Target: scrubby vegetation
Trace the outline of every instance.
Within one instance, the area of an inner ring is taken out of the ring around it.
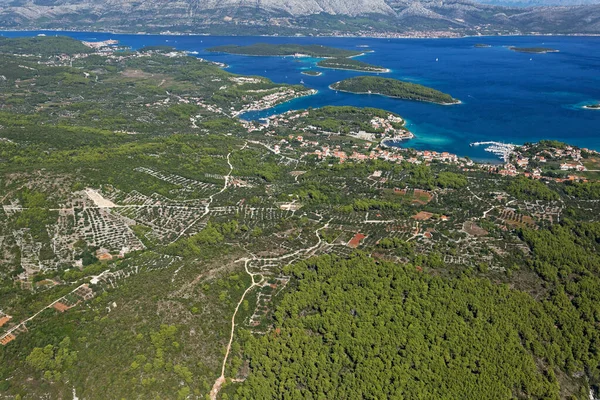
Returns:
[[[21,56],[15,42],[1,59],[0,104],[0,398],[154,398],[201,399],[214,392],[217,398],[543,398],[586,399],[599,388],[600,222],[598,181],[502,177],[495,166],[483,166],[459,157],[380,147],[377,138],[408,134],[400,115],[373,108],[333,107],[293,111],[270,119],[268,125],[236,118],[244,109],[267,107],[307,93],[304,87],[276,84],[264,78],[232,75],[215,65],[160,47],[137,52],[82,53],[72,58],[63,47],[59,56]],[[592,163],[597,154],[550,141],[524,147],[518,156],[535,164],[543,153],[553,165],[568,157]]]

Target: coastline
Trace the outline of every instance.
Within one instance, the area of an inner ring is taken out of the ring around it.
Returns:
[[[282,55],[250,54],[236,53],[217,51],[213,51],[205,50],[211,54],[224,54],[240,56],[255,57],[270,57],[293,58],[309,58],[324,59],[322,60],[329,59],[334,59],[340,57],[329,56],[325,57],[320,56],[316,56],[305,54]],[[363,53],[355,56],[343,57],[344,58],[351,58],[360,56],[365,54]],[[238,36],[230,36],[233,37],[240,37]]]
[[[378,71],[361,70],[357,69],[345,68],[330,67],[326,66],[320,66],[317,62],[317,67],[319,68],[337,70],[343,70],[356,72],[367,73],[391,73],[392,71],[391,69],[387,68],[383,68],[382,70]]]
[[[430,103],[445,106],[449,106],[463,104],[461,100],[456,99],[456,102],[450,103],[442,103],[433,101],[425,100],[414,99],[402,97],[387,95],[378,93],[358,92],[353,92],[345,90],[340,89],[336,89],[332,87],[335,83],[332,84],[327,87],[331,90],[338,91],[346,93],[362,95],[373,95],[386,97],[396,99],[415,101]]]
[[[367,54],[368,53],[373,53],[376,51],[372,50],[368,50],[366,51],[365,51],[359,54],[353,56],[345,57],[348,58],[354,58],[363,56]]]
[[[391,148],[398,147],[387,143],[399,143],[410,140],[415,138],[415,135],[411,132],[409,130],[409,136],[401,138],[385,138],[379,142],[379,145],[385,148]]]
[[[279,38],[289,38],[291,39],[300,37],[305,38],[315,37],[318,38],[348,38],[383,39],[387,40],[402,39],[454,39],[477,38],[536,37],[600,37],[600,33],[596,34],[592,33],[546,33],[530,32],[515,34],[504,34],[500,33],[496,34],[474,35],[442,36],[422,36],[418,37],[412,36],[387,36],[379,35],[375,36],[367,35],[353,35],[349,34],[337,35],[315,35],[317,36],[299,34],[295,35],[234,35],[220,34],[216,35],[208,33],[174,32],[161,32],[157,33],[141,32],[135,32],[115,30],[98,30],[76,29],[53,29],[37,27],[24,28],[20,29],[10,29],[0,28],[0,33],[5,32],[53,32],[58,33],[62,32],[81,33],[96,33],[122,35],[151,36],[199,36],[204,37],[208,36],[221,37],[256,37]]]
[[[239,116],[247,113],[252,112],[262,111],[270,109],[297,99],[307,97],[313,96],[319,93],[319,91],[315,89],[310,89],[307,93],[299,96],[296,96],[287,100],[281,102],[268,107],[257,108],[253,108],[241,111],[235,111],[232,116],[239,119],[244,119]]]

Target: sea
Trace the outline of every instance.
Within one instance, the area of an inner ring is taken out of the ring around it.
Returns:
[[[192,52],[198,57],[227,64],[227,71],[238,74],[266,76],[275,82],[304,85],[318,90],[318,95],[292,100],[271,109],[243,114],[244,119],[258,119],[290,110],[331,105],[381,108],[400,114],[416,137],[395,145],[423,150],[445,151],[483,161],[498,160],[494,155],[484,152],[482,147],[470,146],[472,142],[491,141],[519,144],[547,139],[563,141],[577,146],[600,150],[600,110],[585,110],[583,105],[600,102],[600,37],[570,36],[536,36],[472,37],[449,39],[390,39],[368,38],[294,37],[236,37],[123,34],[93,32],[7,31],[0,34],[9,37],[44,35],[65,35],[88,41],[115,40],[134,49],[150,45],[169,45],[181,50]],[[369,95],[349,94],[329,89],[329,85],[342,79],[365,74],[358,72],[317,68],[315,58],[273,57],[255,57],[212,53],[205,51],[209,47],[228,44],[247,45],[256,43],[284,43],[313,44],[366,51],[358,60],[392,69],[390,73],[380,75],[429,86],[447,93],[460,100],[462,104],[448,106]],[[538,54],[520,53],[510,50],[509,46],[524,47],[545,47],[559,50],[555,53]],[[311,68],[322,72],[322,76],[308,76],[300,73]],[[473,46],[480,43],[491,46],[480,48]]]

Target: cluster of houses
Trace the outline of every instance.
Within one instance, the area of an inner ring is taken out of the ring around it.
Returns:
[[[118,44],[118,40],[107,40],[103,41],[98,41],[94,42],[88,41],[82,41],[82,43],[86,46],[91,48],[95,50],[100,50],[104,49],[109,48]]]
[[[236,116],[249,111],[257,111],[267,109],[284,102],[291,100],[295,98],[313,95],[317,93],[317,91],[313,89],[298,91],[297,89],[286,87],[280,87],[276,92],[268,94],[250,103],[245,105],[239,110],[232,110],[232,115]]]
[[[600,154],[593,150],[576,148],[571,146],[566,146],[563,148],[546,148],[528,157],[525,155],[533,149],[535,145],[524,145],[514,149],[512,161],[508,162],[501,167],[495,166],[487,166],[488,170],[504,176],[514,176],[521,175],[534,179],[547,179],[560,182],[567,181],[587,181],[583,177],[575,175],[569,175],[565,178],[551,178],[543,176],[540,164],[554,163],[560,171],[584,172],[588,170],[582,162],[583,159],[582,152],[586,152],[589,154]]]
[[[123,259],[127,253],[131,252],[130,251],[129,247],[123,247],[117,254],[111,253],[108,249],[104,248],[99,248],[95,253],[96,258],[100,261],[111,261],[116,258]],[[82,260],[80,259],[75,261],[75,265],[78,267],[83,267]]]
[[[390,113],[386,118],[378,117],[373,117],[370,121],[371,126],[377,133],[368,132],[361,130],[349,133],[347,135],[368,141],[375,141],[379,139],[396,139],[400,140],[414,137],[411,133],[398,125],[404,125],[403,119]],[[260,124],[248,121],[240,121],[249,133],[260,131],[268,131],[273,134],[272,128],[276,128],[282,126],[289,126],[291,122],[310,115],[310,111],[306,110],[302,111],[297,111],[293,110],[277,115],[271,116],[262,120]],[[304,133],[308,132],[321,135],[339,135],[339,132],[331,132],[325,131],[313,125],[307,124],[308,125],[295,127],[293,128]]]
[[[304,153],[303,156],[310,155],[316,155],[320,159],[331,157],[338,159],[341,164],[346,160],[359,161],[363,161],[379,159],[397,163],[406,162],[416,164],[428,164],[434,161],[439,161],[451,163],[462,163],[472,165],[473,163],[464,159],[460,159],[457,155],[446,152],[422,151],[412,152],[408,154],[402,149],[376,148],[366,153],[355,151],[351,153],[342,150],[340,146],[332,147],[325,145],[311,152]],[[365,147],[369,149],[370,145]]]

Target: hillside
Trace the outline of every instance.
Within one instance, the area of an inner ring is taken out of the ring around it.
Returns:
[[[388,147],[382,141],[413,139],[405,116],[381,109],[333,106],[294,110],[270,117],[267,124],[237,118],[242,111],[266,109],[315,92],[303,86],[280,84],[263,77],[235,75],[212,63],[162,45],[124,52],[115,48],[89,49],[71,38],[36,37],[0,39],[0,400],[31,399],[350,399],[589,399],[600,388],[600,221],[600,153],[549,140],[512,147],[506,165],[481,164],[453,154]],[[444,96],[427,88],[370,77],[358,80],[358,90],[384,83],[397,94]],[[562,164],[576,162],[585,170],[563,171]]]
[[[338,0],[306,1],[295,0],[241,1],[226,0],[218,2],[213,0],[201,2],[166,0],[153,0],[145,2],[125,0],[0,0],[0,29],[30,29],[35,28],[89,30],[112,30],[124,32],[158,32],[205,33],[230,35],[271,34],[284,35],[300,34],[307,35],[339,35],[348,33],[372,36],[408,35],[415,36],[452,36],[482,34],[555,33],[600,33],[600,5],[578,6],[546,7],[530,8],[481,4],[465,0],[418,1],[414,0],[360,0],[342,1]],[[530,3],[537,6],[543,3]]]
[[[478,0],[479,3],[494,5],[505,6],[531,7],[534,6],[569,6],[586,5],[599,4],[600,2],[597,0]]]

